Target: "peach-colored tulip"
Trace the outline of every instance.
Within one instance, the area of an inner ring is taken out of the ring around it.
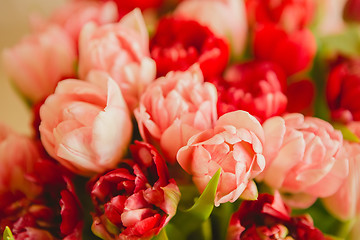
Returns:
[[[344,139],[343,146],[341,150],[339,158],[349,159],[349,174],[338,190],[335,194],[329,197],[324,199],[324,204],[328,210],[335,216],[342,220],[347,220],[356,217],[360,217],[360,153],[360,144],[355,142],[350,142]],[[348,125],[348,128],[354,132],[360,138],[360,122],[353,122]]]
[[[115,167],[121,161],[121,157],[125,154],[132,134],[132,125],[130,116],[126,105],[119,88],[113,80],[105,73],[95,71],[89,74],[88,82],[72,79],[68,79],[60,82],[56,89],[54,94],[48,97],[40,109],[40,115],[41,121],[40,128],[41,140],[45,148],[49,154],[63,165],[76,173],[84,175],[92,175]]]
[[[202,73],[197,64],[185,72],[170,72],[164,77],[159,78],[147,88],[140,100],[139,106],[134,112],[136,118],[138,123],[140,134],[144,140],[151,143],[156,146],[160,146],[161,151],[165,154],[168,162],[174,162],[179,148],[185,145],[190,137],[201,131],[212,127],[217,118],[216,107],[217,97],[217,93],[213,84],[204,82]]]
[[[264,132],[258,120],[247,112],[241,110],[227,113],[220,117],[216,123],[214,129],[206,130],[190,138],[187,144],[178,151],[177,160],[181,167],[187,172],[192,175],[192,179],[201,193],[211,178],[220,167],[221,173],[216,195],[215,200],[216,207],[221,203],[236,201],[245,190],[248,198],[257,198],[257,189],[252,179],[262,172],[265,166],[265,160],[262,154],[264,139]]]
[[[0,173],[0,196],[3,191],[15,191],[20,189],[30,197],[36,195],[39,190],[37,186],[29,181],[24,177],[25,174],[30,173],[33,169],[34,163],[39,159],[39,153],[35,144],[31,139],[25,136],[20,135],[14,132],[10,129],[4,125],[0,124],[0,166],[1,164]]]
[[[132,110],[138,105],[138,100],[146,87],[150,82],[154,80],[156,73],[156,69],[155,62],[149,56],[148,39],[148,35],[143,18],[139,9],[135,9],[121,19],[120,23],[97,26],[92,23],[86,24],[81,33],[79,43],[79,74],[81,79],[85,78],[91,70],[99,70],[107,72],[119,85],[130,110]]]
[[[93,1],[70,1],[61,8],[57,9],[54,13],[50,18],[50,22],[56,23],[62,26],[73,38],[77,42],[81,30],[83,26],[87,23],[91,21],[96,23],[100,25],[108,23],[116,22],[118,19],[117,5],[113,2],[100,3]]]
[[[346,27],[346,24],[343,17],[344,9],[345,5],[348,0],[316,0],[317,8],[318,19],[315,26],[316,32],[318,35],[323,36],[338,34],[344,31]]]
[[[336,130],[327,122],[314,117],[305,117],[301,114],[296,113],[284,115],[283,117],[273,117],[264,122],[263,126],[265,135],[264,155],[266,159],[266,167],[264,171],[257,179],[263,181],[271,187],[275,189],[279,189],[282,193],[289,193],[290,196],[286,195],[288,204],[295,207],[307,207],[313,203],[317,197],[326,197],[335,193],[348,173],[348,161],[338,158],[337,157],[342,144],[342,136],[340,132]]]
[[[58,82],[64,78],[73,76],[75,72],[74,66],[76,58],[76,52],[74,43],[65,31],[58,26],[54,25],[50,25],[41,31],[26,37],[18,44],[11,48],[7,49],[3,52],[3,59],[5,71],[14,82],[21,93],[32,102],[36,102],[50,95],[54,90]]]
[[[49,19],[46,20],[41,17],[36,15],[31,17],[31,24],[34,29],[41,29],[45,27],[49,24],[57,24],[67,32],[71,37],[76,45],[78,44],[79,35],[83,26],[89,22],[94,22],[99,25],[116,22],[118,19],[118,14],[117,7],[115,3],[110,1],[108,2],[102,3],[94,1],[81,0],[79,1],[70,1],[65,4],[61,7],[56,9]]]
[[[215,33],[228,39],[232,48],[231,50],[234,55],[237,56],[244,50],[247,34],[247,21],[245,7],[243,1],[235,0],[188,0],[180,3],[177,7],[174,13],[177,16],[181,16],[198,21],[202,24],[208,26]]]

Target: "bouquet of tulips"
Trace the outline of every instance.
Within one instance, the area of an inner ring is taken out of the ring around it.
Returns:
[[[345,239],[358,240],[360,235],[360,91],[360,0],[69,0],[48,17],[31,16],[31,33],[14,46],[2,51],[3,66],[9,78],[33,111],[33,136],[24,136],[4,125],[0,124],[0,233],[4,240],[150,239],[170,240],[201,239],[249,239],[314,240]]]

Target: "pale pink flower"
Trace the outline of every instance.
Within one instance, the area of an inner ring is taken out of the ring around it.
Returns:
[[[58,82],[64,78],[73,76],[75,72],[76,51],[75,46],[71,39],[64,30],[55,25],[51,25],[40,31],[26,37],[14,47],[4,50],[3,57],[4,67],[5,71],[21,93],[32,102],[36,102],[51,94],[54,90]]]
[[[199,23],[209,27],[214,33],[220,36],[228,38],[232,52],[236,57],[244,51],[247,34],[247,20],[244,2],[237,0],[188,0],[186,1],[182,1],[177,7],[174,13],[175,16],[182,16],[189,19],[197,20]]]
[[[81,33],[79,43],[79,74],[81,79],[85,78],[91,70],[99,70],[107,72],[115,81],[119,86],[131,111],[137,106],[139,98],[148,84],[155,79],[156,71],[155,62],[149,56],[149,42],[147,30],[143,18],[139,9],[136,9],[131,12],[122,18],[120,22],[113,24],[109,24],[98,26],[92,23],[86,24]]]
[[[265,136],[264,155],[266,159],[266,167],[264,171],[256,180],[261,180],[274,189],[279,189],[284,195],[289,205],[297,207],[307,207],[313,203],[318,197],[326,197],[335,193],[348,173],[348,161],[338,158],[338,153],[342,144],[342,136],[340,132],[336,130],[326,121],[313,117],[305,117],[301,114],[287,114],[282,117],[274,117],[265,121],[263,125]]]
[[[159,78],[147,88],[140,100],[139,106],[134,112],[136,118],[138,123],[140,134],[144,140],[156,146],[160,147],[161,151],[167,156],[166,160],[170,162],[174,162],[179,148],[185,145],[190,137],[201,131],[212,127],[217,118],[216,104],[217,100],[217,93],[213,84],[204,81],[202,73],[198,66],[196,65],[186,71],[170,72],[164,77]]]
[[[342,32],[346,29],[346,24],[344,20],[343,16],[345,5],[348,0],[316,0],[317,8],[317,12],[318,18],[316,22],[315,29],[317,34],[321,36],[326,36],[331,35],[338,34]]]
[[[52,15],[49,20],[52,23],[59,24],[73,39],[77,43],[82,28],[86,23],[90,22],[94,22],[101,25],[108,23],[116,22],[118,19],[118,14],[117,7],[115,3],[110,1],[104,3],[93,1],[70,1],[60,8],[56,9]]]
[[[92,72],[88,78],[89,82],[82,81],[74,79],[68,79],[60,82],[56,89],[54,94],[48,97],[40,110],[40,115],[41,121],[40,128],[41,140],[45,148],[49,154],[63,165],[76,173],[84,175],[92,175],[115,167],[121,161],[121,157],[125,154],[132,134],[132,125],[130,115],[120,90],[114,81],[104,73],[96,72]]]
[[[16,133],[6,126],[0,123],[0,166],[1,164],[0,173],[0,193],[10,190],[11,191],[21,190],[29,196],[34,196],[40,190],[32,183],[31,183],[24,178],[24,175],[32,171],[35,163],[39,157],[39,153],[35,144],[31,139],[25,136],[20,135]]]
[[[360,188],[359,190],[360,182],[360,144],[355,142],[344,140],[342,149],[341,149],[339,159],[345,159],[349,161],[349,174],[346,178],[344,182],[342,182],[341,186],[335,194],[327,198],[323,199],[323,202],[328,211],[338,218],[342,220],[348,220],[360,216]],[[353,122],[348,125],[348,128],[352,131],[360,138],[360,122]]]
[[[180,149],[177,154],[177,160],[181,167],[192,176],[193,181],[201,193],[204,190],[209,181],[218,169],[222,169],[215,199],[215,205],[217,206],[221,203],[236,201],[245,191],[248,198],[256,199],[257,195],[257,189],[252,179],[262,172],[265,166],[265,160],[262,154],[264,139],[264,132],[258,120],[247,112],[240,110],[239,111],[231,112],[225,114],[218,119],[213,129],[206,130],[192,137],[185,146]]]

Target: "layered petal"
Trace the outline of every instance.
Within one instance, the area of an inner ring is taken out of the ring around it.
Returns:
[[[219,168],[221,172],[215,199],[215,205],[217,206],[222,203],[236,201],[247,188],[251,189],[251,180],[261,173],[265,167],[265,160],[262,154],[263,150],[263,130],[259,122],[253,116],[241,110],[224,114],[216,123],[214,129],[206,130],[197,134],[190,138],[186,146],[180,148],[177,154],[177,160],[181,167],[192,176],[194,182],[201,193],[204,190],[207,184]],[[252,189],[246,193],[256,192]]]
[[[265,169],[258,179],[263,181],[271,187],[280,190],[281,193],[287,193],[286,198],[287,202],[292,206],[300,207],[304,208],[310,205],[319,197],[329,196],[338,190],[348,173],[348,160],[338,156],[342,143],[342,136],[340,132],[336,130],[328,123],[320,119],[312,117],[305,117],[299,113],[293,114],[287,114],[282,117],[277,117],[271,118],[264,122],[263,126],[265,134],[265,150],[264,154],[267,164]]]
[[[82,81],[73,79],[65,80],[58,85],[54,94],[47,99],[40,110],[41,123],[40,128],[41,139],[44,146],[48,153],[66,167],[74,172],[85,175],[91,175],[95,173],[99,173],[115,167],[119,162],[125,153],[132,134],[132,124],[128,110],[119,88],[115,82],[104,73],[94,72],[89,75],[89,82]]]

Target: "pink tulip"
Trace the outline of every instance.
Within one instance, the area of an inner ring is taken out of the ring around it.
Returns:
[[[39,153],[34,142],[32,142],[29,138],[20,135],[12,131],[11,129],[4,125],[0,124],[0,166],[1,164],[0,173],[0,193],[6,189],[13,191],[20,189],[29,195],[37,192],[37,187],[27,181],[23,177],[24,173],[32,172],[35,161],[39,158]]]
[[[55,12],[50,16],[49,21],[51,23],[60,25],[73,39],[76,44],[78,43],[78,39],[82,28],[86,23],[90,22],[94,22],[101,25],[118,21],[118,15],[116,3],[112,2],[101,3],[93,1],[82,0],[80,1],[69,1],[63,6],[55,10]]]
[[[123,17],[119,23],[99,26],[90,23],[84,27],[81,33],[79,43],[79,74],[81,79],[85,79],[91,70],[99,70],[107,72],[115,81],[119,86],[122,92],[130,110],[132,110],[137,106],[139,98],[149,83],[154,80],[156,73],[155,62],[149,56],[149,42],[147,30],[139,8],[135,10]]]
[[[316,22],[314,31],[316,32],[318,36],[328,36],[333,35],[340,34],[346,30],[346,25],[343,14],[345,10],[345,6],[348,0],[316,0],[317,8],[317,14],[318,18]]]
[[[266,167],[264,171],[256,180],[261,180],[274,189],[278,189],[283,193],[288,193],[287,203],[292,206],[299,207],[307,207],[313,203],[317,197],[326,197],[331,195],[336,192],[341,185],[343,179],[348,175],[348,161],[338,158],[338,153],[342,144],[342,136],[340,132],[336,130],[328,123],[320,119],[312,117],[305,117],[301,114],[288,114],[283,117],[273,117],[264,122],[263,126],[265,134],[265,143],[264,154],[266,161]]]
[[[351,142],[344,140],[342,149],[341,150],[339,158],[341,159],[345,159],[349,161],[349,174],[341,185],[341,186],[335,194],[329,197],[324,199],[324,203],[329,212],[331,212],[333,215],[342,220],[348,220],[360,216],[360,188],[359,190],[360,182],[360,143]],[[352,131],[360,138],[360,122],[353,122],[348,125],[348,128]]]
[[[66,77],[71,77],[75,75],[75,70],[74,66],[76,58],[76,53],[75,46],[68,34],[58,26],[54,25],[50,25],[41,32],[37,32],[25,38],[17,45],[4,51],[3,56],[4,67],[5,71],[14,82],[20,92],[32,102],[36,102],[44,98],[53,93],[57,83]]]
[[[195,20],[204,25],[209,27],[213,32],[219,36],[227,38],[231,45],[233,54],[237,56],[241,54],[245,47],[247,32],[247,21],[245,7],[243,1],[233,0],[188,0],[180,3],[175,10],[174,15],[177,16]]]
[[[40,109],[40,115],[41,121],[40,128],[41,140],[45,148],[50,155],[72,171],[79,174],[86,175],[90,175],[104,171],[115,167],[125,153],[132,135],[132,125],[130,116],[124,100],[118,87],[115,82],[104,73],[92,72],[89,76],[88,82],[72,79],[65,80],[60,82],[53,95],[48,97]]]
[[[216,109],[217,94],[214,85],[210,83],[204,82],[202,73],[198,66],[195,66],[184,72],[170,72],[164,77],[158,79],[148,87],[141,98],[139,106],[134,112],[136,118],[138,123],[140,134],[144,140],[160,147],[161,151],[166,155],[168,161],[174,163],[176,155],[179,148],[185,145],[189,138],[193,135],[198,132],[212,127],[217,118]]]
[[[220,117],[216,123],[213,129],[206,130],[192,137],[185,146],[180,149],[177,154],[177,161],[184,170],[192,176],[193,181],[201,193],[211,178],[220,167],[221,173],[216,195],[215,200],[216,207],[221,203],[236,201],[246,189],[247,197],[254,199],[257,197],[257,190],[255,185],[252,180],[265,168],[265,160],[262,154],[264,139],[264,133],[260,123],[253,116],[246,112],[241,110],[233,112],[227,113]]]

